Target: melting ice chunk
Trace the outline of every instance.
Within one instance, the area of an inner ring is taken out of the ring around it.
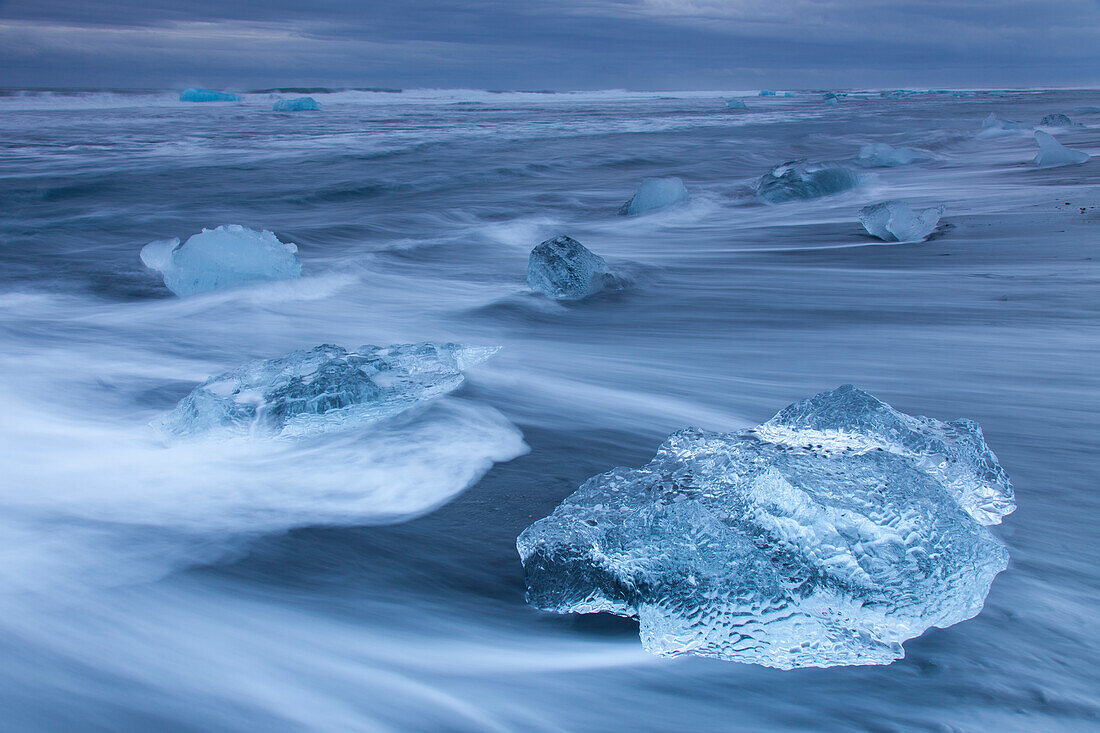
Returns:
[[[527,272],[527,283],[534,290],[560,300],[578,300],[601,291],[622,289],[624,282],[610,272],[604,259],[592,252],[575,240],[566,236],[557,236],[536,246],[530,254]]]
[[[1044,116],[1040,122],[1040,126],[1049,127],[1071,127],[1076,125],[1069,117],[1064,114],[1059,113],[1055,113]]]
[[[689,194],[681,179],[674,177],[665,178],[647,178],[642,181],[632,198],[620,207],[619,214],[624,215],[637,215],[677,205],[688,200]]]
[[[893,167],[909,165],[913,163],[929,160],[931,156],[924,152],[910,148],[902,147],[896,148],[884,143],[877,143],[861,146],[856,162],[865,167]]]
[[[838,104],[838,96],[834,93],[828,92],[823,95],[823,100],[826,105],[834,105]]]
[[[743,100],[737,98],[726,100],[726,108],[737,109],[746,109],[748,108],[746,104]]]
[[[463,371],[495,354],[496,347],[469,347],[456,344],[421,343],[386,347],[364,346],[352,352],[331,344],[293,352],[280,358],[254,361],[201,383],[170,413],[153,426],[167,436],[194,436],[212,432],[219,435],[238,433],[285,437],[303,437],[332,431],[356,428],[382,420],[454,390],[463,383]]]
[[[758,92],[758,96],[764,97],[765,96],[777,96],[775,91],[767,90],[762,90]]]
[[[934,231],[944,210],[943,206],[926,209],[918,213],[903,201],[886,201],[862,208],[859,213],[860,221],[868,233],[885,241],[911,242],[922,241]]]
[[[1001,119],[991,112],[983,121],[980,129],[978,133],[978,137],[993,137],[1007,135],[1016,134],[1022,131],[1029,131],[1033,129],[1029,124]]]
[[[237,94],[199,88],[188,88],[179,95],[179,101],[192,102],[232,102],[241,101],[242,97]]]
[[[790,161],[774,168],[759,179],[755,191],[757,196],[769,202],[776,203],[799,199],[810,199],[833,194],[856,187],[860,182],[860,177],[847,168],[835,166],[806,164],[800,161]]]
[[[166,286],[175,294],[182,297],[213,290],[232,288],[251,283],[298,278],[301,274],[301,265],[296,256],[296,244],[280,242],[271,231],[257,231],[238,225],[230,225],[206,230],[189,238],[182,246],[178,238],[153,242],[142,248],[140,256],[146,266],[161,273]]]
[[[1059,143],[1051,134],[1041,131],[1035,131],[1035,139],[1040,149],[1033,162],[1040,167],[1055,167],[1080,164],[1087,162],[1090,158],[1089,154],[1083,151],[1068,148]]]
[[[281,99],[276,101],[273,106],[273,111],[278,112],[313,111],[321,110],[321,105],[310,96],[292,99]]]
[[[526,576],[528,602],[539,608],[562,613],[608,612],[637,618],[643,648],[659,656],[697,655],[782,668],[889,663],[905,655],[901,643],[933,627],[946,627],[979,614],[994,577],[1007,566],[1007,550],[981,523],[1012,510],[1011,486],[974,422],[946,423],[904,415],[850,385],[793,405],[759,428],[729,435],[686,429],[670,436],[649,464],[639,469],[618,468],[588,480],[550,515],[527,528],[516,541]],[[966,508],[986,507],[975,515]]]

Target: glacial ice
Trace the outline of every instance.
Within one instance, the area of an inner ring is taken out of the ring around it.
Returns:
[[[212,230],[206,229],[188,239],[181,247],[179,238],[152,242],[141,249],[140,257],[146,266],[161,273],[165,284],[176,295],[183,297],[213,290],[230,288],[257,282],[293,279],[301,276],[301,265],[296,255],[296,244],[280,242],[271,231],[257,231],[238,225],[226,225]]]
[[[835,166],[804,163],[800,161],[791,161],[775,167],[759,179],[755,189],[756,195],[769,202],[776,203],[799,199],[810,199],[833,194],[855,187],[861,182],[859,176],[846,168]]]
[[[188,88],[179,95],[179,101],[190,102],[232,102],[241,101],[242,97],[237,94],[217,91],[199,88]]]
[[[273,106],[273,111],[278,112],[313,111],[321,110],[321,105],[310,96],[292,99],[281,99],[276,101]]]
[[[983,121],[980,129],[978,133],[978,137],[993,137],[1007,135],[1016,134],[1022,131],[1029,131],[1033,129],[1029,124],[1001,119],[991,112]]]
[[[1033,160],[1034,164],[1040,167],[1055,167],[1080,164],[1087,162],[1091,156],[1086,152],[1065,147],[1050,134],[1042,131],[1035,131],[1035,138],[1040,150]]]
[[[903,166],[918,162],[930,160],[930,156],[926,153],[911,148],[901,147],[896,148],[884,143],[877,143],[861,146],[856,162],[865,167],[892,167]]]
[[[762,97],[767,96],[777,96],[775,91],[768,90],[761,90],[758,95]]]
[[[726,108],[737,109],[748,109],[747,104],[742,100],[737,98],[726,100]]]
[[[333,431],[352,429],[375,423],[450,392],[463,384],[463,371],[488,358],[499,349],[494,347],[470,347],[452,343],[422,343],[381,347],[368,345],[351,352],[331,344],[292,352],[280,358],[253,361],[203,382],[177,404],[175,409],[153,425],[166,436],[187,437],[209,434],[247,434],[271,437],[305,437]]]
[[[828,92],[823,95],[823,100],[826,105],[838,105],[838,96],[834,93]]]
[[[610,272],[604,259],[592,252],[575,240],[566,236],[558,236],[538,244],[530,254],[527,272],[527,284],[534,290],[560,300],[579,300],[598,292],[621,289],[624,284],[622,280]]]
[[[1064,114],[1059,113],[1055,113],[1044,116],[1041,120],[1039,126],[1050,127],[1072,127],[1077,125],[1068,117]]]
[[[923,241],[934,231],[944,210],[943,206],[929,208],[917,213],[904,201],[891,200],[863,207],[859,213],[860,221],[869,234],[885,241],[910,242]]]
[[[984,526],[1014,510],[1011,485],[975,423],[963,419],[950,423],[899,413],[860,389],[848,385],[792,405],[756,429],[727,434],[688,429],[670,435],[650,463],[639,469],[617,468],[588,480],[549,515],[526,528],[516,540],[526,577],[528,602],[541,609],[561,613],[609,613],[637,618],[643,648],[659,656],[697,655],[786,669],[813,666],[887,664],[905,655],[901,643],[933,627],[946,627],[978,615],[995,576],[1007,566],[1008,551]]]
[[[637,215],[677,205],[688,200],[689,194],[682,180],[676,177],[648,178],[642,181],[632,198],[620,207],[619,214],[624,215]]]

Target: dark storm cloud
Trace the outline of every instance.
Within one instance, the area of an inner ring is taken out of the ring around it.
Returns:
[[[1093,85],[1100,81],[1100,4],[1096,0],[969,2],[963,0],[569,0],[550,2],[506,0],[407,0],[403,2],[351,2],[347,0],[117,0],[109,3],[80,0],[0,0],[0,85],[163,86],[191,83],[245,87],[301,84],[505,88],[721,88],[925,85],[947,86]]]

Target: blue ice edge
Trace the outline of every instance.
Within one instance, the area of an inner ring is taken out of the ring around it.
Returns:
[[[903,414],[863,391],[848,385],[794,404],[754,429],[726,434],[687,429],[670,435],[650,463],[639,469],[617,468],[588,480],[547,517],[532,524],[516,539],[526,578],[528,603],[557,613],[608,613],[637,618],[643,648],[658,656],[696,655],[783,669],[889,663],[904,656],[902,643],[933,627],[946,627],[978,615],[995,576],[1007,567],[1009,554],[987,528],[1015,509],[1011,482],[986,444],[980,426],[969,420],[946,422]]]

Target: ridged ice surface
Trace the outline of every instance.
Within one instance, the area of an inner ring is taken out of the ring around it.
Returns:
[[[204,230],[181,245],[179,238],[152,242],[143,247],[140,253],[141,260],[147,267],[160,273],[166,286],[176,295],[184,297],[204,292],[233,288],[256,283],[298,278],[301,274],[301,265],[296,255],[296,244],[282,242],[270,231],[258,231],[238,225],[228,225]]]
[[[498,350],[492,347],[469,347],[456,344],[421,343],[386,347],[366,346],[350,352],[338,346],[328,345],[293,352],[280,358],[254,361],[203,382],[184,398],[174,410],[153,426],[163,433],[176,436],[192,436],[209,433],[237,433],[287,437],[301,437],[372,424],[457,389],[464,382],[463,370],[488,358]]]
[[[559,300],[577,300],[602,291],[621,289],[623,283],[618,277],[611,273],[605,260],[585,247],[579,242],[567,236],[559,236],[540,243],[530,253],[526,277],[528,285],[534,290]]]
[[[790,406],[759,428],[729,435],[686,429],[670,436],[650,463],[639,469],[618,468],[589,480],[550,515],[527,528],[516,541],[526,574],[529,602],[546,611],[588,613],[604,611],[637,618],[644,649],[661,656],[698,655],[781,668],[888,663],[905,655],[901,643],[933,627],[946,627],[979,614],[994,577],[1007,566],[1008,552],[982,524],[993,523],[1014,508],[1010,484],[975,424],[964,420],[948,423],[905,415],[848,385]]]
[[[910,242],[923,241],[935,230],[944,211],[944,206],[932,207],[919,212],[915,211],[904,201],[886,201],[863,207],[859,213],[859,220],[869,234],[885,241]]]
[[[791,161],[775,167],[760,178],[756,185],[756,195],[769,202],[778,203],[793,200],[810,199],[833,194],[856,187],[860,182],[859,175],[844,167],[803,163],[799,161]]]

